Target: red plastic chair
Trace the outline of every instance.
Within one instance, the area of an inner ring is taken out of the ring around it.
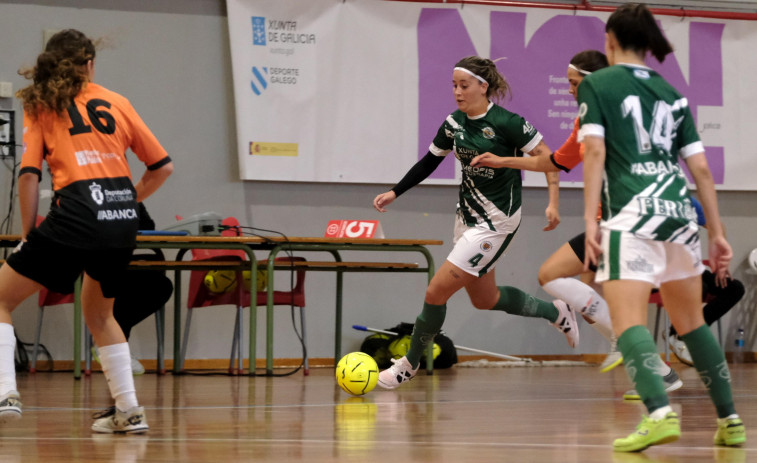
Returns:
[[[187,349],[193,311],[197,308],[224,305],[232,305],[236,307],[235,324],[230,357],[229,373],[241,373],[243,369],[242,341],[243,337],[242,313],[244,307],[249,307],[251,302],[251,293],[245,287],[242,272],[236,272],[236,288],[228,293],[213,293],[204,285],[204,278],[208,271],[197,270],[191,271],[187,303],[187,313],[181,350],[179,360],[179,370],[183,370]],[[274,305],[293,305],[299,307],[303,329],[303,342],[305,342],[304,297],[304,271],[297,271],[296,285],[292,291],[274,291]],[[247,255],[243,250],[191,249],[192,261],[233,260],[247,261]],[[239,221],[233,217],[228,217],[221,222],[223,226],[232,227],[222,231],[222,236],[238,236]],[[261,291],[257,293],[256,305],[266,305],[266,293]],[[306,375],[309,371],[307,356],[304,357]],[[250,359],[250,369],[255,370],[255,359]],[[280,262],[290,262],[289,257],[275,259]],[[251,312],[251,317],[256,318],[256,313]],[[296,257],[291,260],[306,260]],[[236,359],[238,368],[233,368]],[[179,215],[176,220],[181,220]]]

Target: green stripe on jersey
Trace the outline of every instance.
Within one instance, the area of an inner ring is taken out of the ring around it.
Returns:
[[[620,279],[621,273],[621,248],[620,244],[621,240],[621,233],[617,231],[610,231],[609,256],[609,262],[610,266],[609,273],[609,280],[615,280]]]
[[[456,111],[447,117],[434,139],[429,151],[439,154],[452,150],[462,166],[462,178],[459,194],[459,210],[468,227],[482,224],[493,231],[503,231],[508,218],[520,210],[522,182],[520,170],[505,168],[494,169],[489,167],[471,166],[470,161],[479,154],[489,152],[501,157],[522,157],[522,150],[532,151],[542,138],[541,134],[522,117],[492,103],[484,115],[471,118],[461,111]]]

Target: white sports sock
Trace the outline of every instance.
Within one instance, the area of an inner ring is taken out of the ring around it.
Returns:
[[[110,390],[111,396],[115,399],[117,408],[122,411],[126,411],[138,405],[131,367],[131,359],[128,343],[120,343],[108,346],[98,347],[100,362]]]
[[[726,417],[717,419],[718,423],[722,423],[730,419],[738,419],[739,417],[739,415],[734,413]]]
[[[611,343],[613,341],[614,333],[611,326],[606,326],[601,323],[597,322],[596,320],[592,319],[595,323],[589,324]]]
[[[552,296],[562,300],[585,316],[594,321],[593,327],[605,337],[609,340],[613,333],[608,306],[606,302],[593,288],[579,280],[574,278],[557,278],[543,285],[544,290]]]
[[[16,340],[12,324],[0,323],[0,396],[12,391],[17,391],[16,375],[15,368],[15,352]]]
[[[650,413],[649,417],[654,420],[660,420],[664,418],[667,414],[673,411],[672,407],[668,405],[655,410],[651,413]]]

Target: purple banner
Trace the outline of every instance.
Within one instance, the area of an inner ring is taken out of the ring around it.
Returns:
[[[570,58],[577,52],[587,49],[604,50],[604,22],[594,16],[556,15],[542,24],[526,44],[526,13],[491,11],[490,16],[491,47],[487,56],[497,61],[497,66],[512,88],[512,99],[499,104],[523,116],[542,133],[548,146],[553,150],[559,148],[571,132],[577,109],[574,99],[568,92],[568,84],[565,75]],[[476,50],[457,9],[423,8],[418,23],[419,87],[419,120],[418,147],[419,157],[423,156],[445,117],[456,109],[451,83],[452,69],[459,59],[471,55],[487,55]],[[685,80],[675,55],[670,55],[662,65],[653,60],[647,63],[659,72],[688,99],[695,119],[699,106],[723,106],[722,41],[724,24],[691,22],[689,34],[689,83]],[[717,183],[723,184],[724,152],[722,147],[708,147],[708,159]],[[430,178],[455,179],[454,162],[446,160]],[[563,181],[582,181],[582,170],[580,165],[570,173],[560,175]]]

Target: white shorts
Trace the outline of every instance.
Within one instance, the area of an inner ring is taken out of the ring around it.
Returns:
[[[600,282],[611,280],[639,280],[651,283],[656,287],[669,281],[679,280],[700,275],[704,272],[701,256],[701,243],[698,239],[686,244],[666,242],[639,238],[629,232],[615,231],[603,228],[601,232],[602,255],[600,256],[595,281]]]
[[[454,230],[453,249],[447,257],[448,261],[467,273],[480,277],[487,273],[493,266],[499,257],[503,255],[520,225],[521,216],[520,209],[507,220],[505,231],[492,231],[487,228],[477,226],[471,227],[466,225],[460,217],[456,217]]]

